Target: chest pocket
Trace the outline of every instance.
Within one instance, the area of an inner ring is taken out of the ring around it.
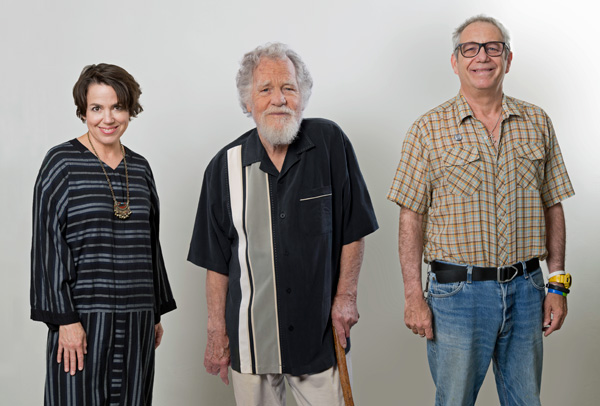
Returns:
[[[465,196],[473,195],[476,191],[480,189],[481,182],[480,165],[480,155],[476,146],[460,148],[453,148],[447,151],[444,158],[445,176],[447,184],[451,193],[456,195]]]
[[[515,154],[517,158],[517,174],[517,182],[522,188],[539,190],[543,173],[543,163],[544,153],[543,146],[535,144],[520,143],[515,146]]]
[[[306,234],[313,235],[325,234],[332,231],[332,192],[331,185],[319,188],[303,191],[300,196],[300,213],[301,217],[300,221],[302,229]]]

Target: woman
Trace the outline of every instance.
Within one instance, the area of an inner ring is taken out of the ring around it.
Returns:
[[[33,212],[31,319],[46,322],[49,328],[47,347],[47,375],[45,389],[45,405],[151,405],[154,373],[154,350],[160,343],[163,332],[159,316],[176,308],[167,277],[158,237],[159,223],[159,203],[151,170],[145,158],[122,146],[120,140],[131,119],[143,110],[139,103],[140,87],[133,77],[122,68],[107,63],[85,67],[73,89],[77,116],[87,124],[87,132],[79,137],[52,148],[45,157],[35,185]]]

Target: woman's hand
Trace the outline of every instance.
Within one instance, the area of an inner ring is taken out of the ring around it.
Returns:
[[[84,367],[84,355],[87,354],[87,345],[86,334],[81,323],[77,322],[69,325],[60,325],[59,330],[58,348],[57,361],[60,364],[64,357],[64,371],[74,376],[77,370],[82,371]]]
[[[155,349],[157,349],[161,342],[163,334],[164,334],[164,330],[162,327],[161,323],[159,321],[159,323],[155,325]]]

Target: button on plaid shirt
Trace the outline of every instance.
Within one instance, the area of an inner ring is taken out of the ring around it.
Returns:
[[[494,147],[483,124],[477,119],[461,94],[423,115],[411,127],[404,141],[398,169],[387,198],[406,208],[423,215],[424,245],[424,258],[426,262],[438,260],[477,266],[503,266],[537,257],[543,260],[547,256],[544,209],[574,195],[550,118],[539,107],[504,95],[502,103],[502,116],[498,146]]]

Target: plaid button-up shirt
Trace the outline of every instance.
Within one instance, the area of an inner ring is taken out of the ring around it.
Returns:
[[[440,260],[477,266],[504,266],[536,257],[544,260],[547,255],[544,209],[574,195],[550,118],[540,107],[503,95],[499,142],[495,148],[484,126],[474,115],[466,100],[461,94],[423,115],[411,127],[404,141],[400,160],[394,181],[387,197],[401,206],[423,215],[424,249],[424,261]]]

